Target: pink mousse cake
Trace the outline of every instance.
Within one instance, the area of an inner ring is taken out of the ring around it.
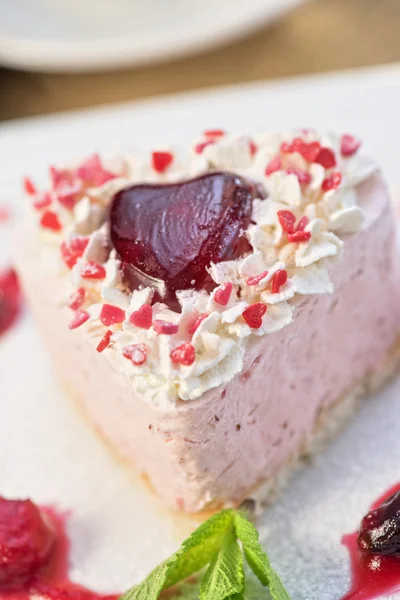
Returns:
[[[240,503],[244,498],[268,495],[298,459],[318,448],[315,442],[330,436],[355,408],[359,398],[380,387],[395,371],[400,359],[400,273],[395,241],[396,227],[384,181],[376,165],[359,152],[360,141],[349,135],[336,136],[301,130],[284,134],[232,136],[220,131],[207,131],[189,149],[153,151],[143,158],[104,162],[96,154],[73,168],[50,169],[50,190],[38,192],[30,180],[24,181],[31,205],[20,231],[16,262],[24,289],[60,377],[98,431],[128,464],[144,475],[159,496],[170,506],[190,513]]]

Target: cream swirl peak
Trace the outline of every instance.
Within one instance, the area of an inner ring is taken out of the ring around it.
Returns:
[[[359,141],[350,135],[338,137],[319,134],[311,130],[259,136],[230,136],[221,131],[207,131],[185,155],[164,151],[153,151],[147,160],[125,160],[114,166],[105,167],[96,154],[77,167],[63,170],[51,169],[51,190],[40,194],[29,180],[25,188],[33,199],[33,208],[59,273],[69,288],[65,303],[73,312],[69,328],[83,327],[94,340],[94,351],[102,352],[156,405],[199,398],[206,391],[228,382],[243,369],[243,357],[249,346],[259,343],[261,338],[290,324],[303,296],[333,292],[328,265],[341,256],[346,235],[359,231],[363,222],[362,207],[358,206],[355,186],[372,175],[377,167],[358,155]],[[137,284],[137,289],[127,289],[120,258],[110,241],[108,219],[109,207],[117,193],[135,184],[176,184],[195,177],[226,171],[251,187],[252,219],[243,235],[248,241],[231,260],[210,257],[207,276],[211,284],[202,289],[188,286],[176,292],[177,307],[163,303],[151,287]]]

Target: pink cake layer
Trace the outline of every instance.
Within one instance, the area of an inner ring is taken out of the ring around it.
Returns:
[[[151,485],[167,504],[191,512],[241,500],[256,485],[275,476],[291,457],[296,455],[312,430],[320,412],[340,398],[384,358],[400,333],[400,280],[395,249],[395,224],[389,205],[387,190],[380,176],[374,176],[357,188],[359,201],[366,214],[365,226],[359,233],[345,238],[344,258],[329,271],[336,291],[332,294],[309,296],[296,308],[294,323],[276,333],[266,336],[246,354],[244,370],[227,385],[207,392],[199,400],[183,401],[161,410],[136,393],[129,381],[116,371],[105,353],[97,354],[94,342],[81,330],[69,331],[70,312],[59,306],[59,279],[50,276],[40,258],[42,249],[30,224],[21,234],[17,264],[29,300],[50,351],[59,376],[76,395],[90,420],[122,457],[148,478]]]

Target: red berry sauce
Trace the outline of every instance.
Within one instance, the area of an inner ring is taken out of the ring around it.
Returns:
[[[11,267],[5,271],[0,273],[0,336],[11,328],[16,322],[21,311],[22,302],[20,289],[17,276],[15,272]]]
[[[344,535],[341,542],[346,546],[349,552],[351,562],[352,580],[351,589],[341,600],[371,600],[400,590],[400,556],[378,554],[374,554],[370,552],[364,552],[360,549],[358,540],[363,533],[363,529],[369,516],[367,516],[363,521],[361,532],[356,532]],[[381,505],[393,495],[400,491],[400,483],[399,482],[373,503],[370,510],[373,511],[380,509]]]
[[[110,212],[110,223],[111,241],[122,261],[125,281],[132,291],[142,285],[152,287],[155,292],[154,301],[161,300],[172,306],[176,303],[175,291],[192,288],[199,289],[213,289],[214,285],[207,270],[211,262],[219,262],[237,258],[252,250],[244,234],[250,223],[254,190],[252,185],[237,175],[225,172],[214,172],[205,174],[190,180],[174,184],[142,184],[123,189],[114,196]]]
[[[70,545],[66,532],[67,515],[58,513],[53,509],[46,507],[40,509],[29,500],[8,500],[0,497],[0,600],[28,600],[37,597],[43,600],[117,600],[118,595],[100,595],[70,581],[68,575]]]

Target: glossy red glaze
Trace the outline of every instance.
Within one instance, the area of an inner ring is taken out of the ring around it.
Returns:
[[[400,557],[375,555],[370,553],[363,553],[360,549],[357,543],[358,531],[343,536],[342,542],[348,550],[350,556],[352,577],[351,589],[341,600],[370,600],[382,597],[392,592],[400,590]],[[386,492],[373,503],[369,510],[375,510],[386,500],[395,493],[400,491],[400,482]]]
[[[209,263],[235,259],[251,249],[243,233],[250,223],[254,186],[238,176],[230,173],[209,173],[181,183],[160,185],[136,185],[118,192],[114,198],[110,212],[111,240],[124,264],[123,271],[125,280],[130,289],[137,289],[141,285],[153,287],[156,301],[161,300],[170,304],[175,301],[175,291],[192,288],[198,289],[214,287],[207,270]]]

